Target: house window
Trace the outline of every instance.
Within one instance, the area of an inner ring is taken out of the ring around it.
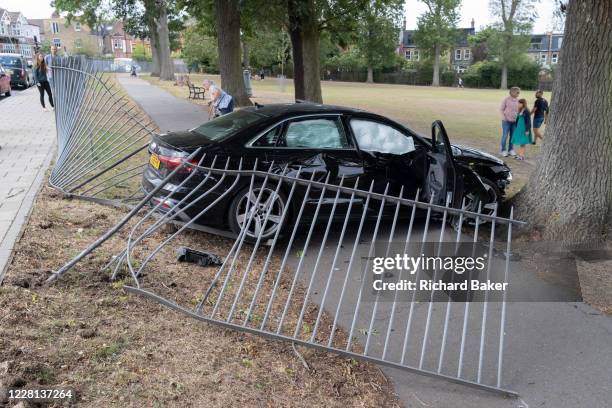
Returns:
[[[120,39],[113,39],[113,49],[122,49],[122,40]]]
[[[562,42],[563,38],[561,37],[559,38],[558,39],[558,46],[556,46],[560,49],[562,45]]]
[[[455,52],[455,60],[461,60],[462,50],[460,49],[456,49]]]
[[[52,22],[51,25],[52,33],[59,33],[59,23],[57,22]]]
[[[551,62],[552,64],[556,64],[558,61],[558,53],[553,53],[551,57]]]
[[[12,35],[16,36],[20,36],[21,35],[20,26],[16,24],[13,24],[12,27]]]
[[[545,64],[547,63],[547,57],[546,53],[541,53],[540,56],[540,61]]]
[[[405,56],[406,60],[417,61],[419,60],[419,54],[418,50],[414,50],[408,49],[410,50],[405,50]]]
[[[74,43],[76,48],[82,48],[82,41],[79,37],[77,40],[76,38]]]
[[[75,31],[81,31],[81,23],[79,22],[75,22],[75,23],[74,27]]]
[[[53,46],[57,47],[58,48],[62,47],[61,46],[61,42],[59,38],[53,38],[52,42]]]
[[[469,49],[465,49],[464,52],[464,60],[468,60],[468,62],[471,58],[471,50]]]

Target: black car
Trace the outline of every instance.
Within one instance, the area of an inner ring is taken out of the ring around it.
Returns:
[[[11,79],[11,86],[15,87],[19,86],[20,87],[28,88],[35,83],[33,75],[32,65],[22,56],[20,54],[8,53],[0,53],[0,64],[10,73]]]
[[[505,189],[512,179],[510,168],[494,156],[467,147],[451,145],[441,122],[437,121],[432,125],[432,138],[427,138],[383,116],[352,108],[306,103],[294,103],[249,107],[215,119],[191,130],[156,135],[149,146],[150,160],[143,176],[143,189],[148,192],[181,163],[182,159],[202,146],[207,160],[215,156],[219,158],[242,158],[245,168],[250,169],[257,158],[259,168],[267,170],[273,163],[277,172],[288,164],[289,171],[295,173],[300,168],[300,177],[322,181],[329,173],[331,183],[339,184],[344,176],[344,186],[353,186],[359,177],[359,189],[368,190],[372,182],[376,192],[383,192],[388,183],[388,194],[398,195],[403,186],[403,197],[412,198],[420,191],[420,200],[429,201],[433,193],[436,203],[444,204],[447,191],[454,191],[454,206],[461,206],[464,199],[469,209],[476,210],[480,202],[484,212],[490,212],[493,205],[503,198]],[[244,218],[250,178],[246,177],[241,185],[236,187],[196,222],[214,227],[229,228],[235,233],[239,231]],[[195,177],[182,187],[177,187],[187,176],[187,172],[178,172],[160,192],[156,202],[173,191],[172,200],[164,205],[167,209],[186,196],[203,179]],[[198,203],[186,212],[193,218],[219,194],[215,193],[213,197]],[[287,195],[283,189],[273,213],[284,208]],[[310,194],[307,203],[315,208],[320,196]],[[272,223],[263,236],[271,236],[278,227]],[[261,198],[274,194],[274,187],[266,187]],[[330,207],[334,200],[324,200]],[[213,185],[207,185],[200,188],[204,191]],[[191,162],[197,162],[201,157],[194,157]],[[291,208],[289,217],[297,213]],[[304,200],[290,200],[294,203],[300,203]]]

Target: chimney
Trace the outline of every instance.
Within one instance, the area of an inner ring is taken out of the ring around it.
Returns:
[[[405,16],[403,19],[403,23],[402,30],[406,30],[407,28],[407,22]]]
[[[475,27],[475,21],[473,17],[471,20],[471,28],[474,29]]]

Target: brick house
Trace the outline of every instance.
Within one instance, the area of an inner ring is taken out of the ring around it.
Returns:
[[[470,28],[461,28],[457,29],[457,38],[455,43],[448,53],[444,53],[441,57],[441,61],[450,64],[456,72],[463,72],[471,63],[473,58],[471,48],[468,42],[468,37],[475,34],[474,20],[472,20]],[[414,41],[413,37],[416,30],[408,30],[404,28],[400,32],[400,43],[397,49],[398,54],[409,61],[419,61],[421,56],[420,51]],[[405,28],[405,19],[404,26]]]
[[[532,34],[529,48],[527,52],[528,56],[541,63],[544,67],[549,67],[558,63],[560,54],[560,51],[563,39],[563,34],[549,32],[544,34]]]
[[[39,26],[41,36],[43,41],[49,41],[51,46],[55,46],[62,50],[68,55],[84,53],[94,55],[101,54],[103,46],[102,38],[84,23],[74,20],[69,23],[65,18],[61,17],[56,13],[53,13],[50,19],[45,19],[31,20],[31,22]]]

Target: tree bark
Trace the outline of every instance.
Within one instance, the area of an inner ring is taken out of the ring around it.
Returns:
[[[502,64],[501,77],[500,89],[504,90],[508,89],[507,79],[508,75],[508,68],[506,63],[505,62]]]
[[[164,3],[160,1],[159,8],[159,15],[156,20],[158,43],[159,47],[158,51],[159,55],[158,54],[160,69],[160,79],[165,80],[174,80],[174,66],[171,55],[169,36],[168,21],[167,10]]]
[[[433,71],[432,86],[437,87],[439,86],[439,81],[440,59],[440,45],[436,44],[434,51],[434,62]]]
[[[249,46],[246,40],[242,40],[242,64],[244,69],[249,69],[250,67],[250,57]]]
[[[304,73],[304,86],[305,100],[316,103],[323,103],[322,96],[320,74],[320,35],[316,10],[315,0],[307,0],[306,11],[304,17],[302,29],[303,39]]]
[[[233,97],[234,101],[237,106],[249,106],[252,104],[246,93],[241,65],[241,52],[239,0],[215,0],[215,14],[219,60],[219,64],[221,77],[221,85],[224,90]]]
[[[294,87],[294,95],[296,100],[305,100],[304,83],[304,71],[303,48],[302,25],[302,18],[297,0],[288,0],[288,9],[289,25],[288,29],[292,47]]]
[[[149,33],[151,48],[152,59],[151,72],[151,76],[160,77],[160,71],[159,54],[158,50],[159,48],[157,32],[155,23],[152,20],[149,24]]]
[[[373,70],[372,66],[368,66],[367,69],[367,77],[366,82],[368,83],[372,83],[374,82],[373,77]]]
[[[556,240],[568,243],[577,243],[601,242],[610,232],[612,209],[612,41],[603,40],[612,38],[612,3],[608,0],[583,0],[569,2],[567,9],[565,33],[558,66],[558,74],[554,80],[550,119],[537,166],[527,185],[515,198],[518,218],[528,221],[531,226],[541,231],[543,239]]]

